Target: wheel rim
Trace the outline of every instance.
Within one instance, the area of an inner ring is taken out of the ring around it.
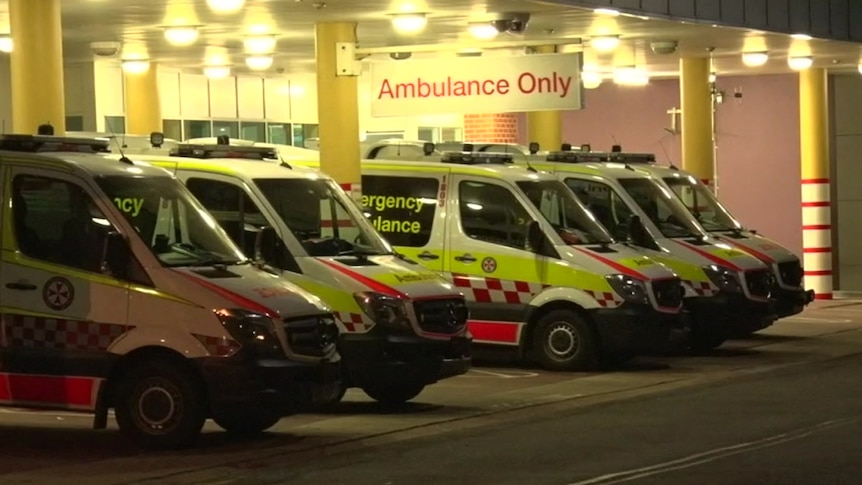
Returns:
[[[140,427],[154,434],[160,434],[168,431],[174,427],[182,413],[182,403],[179,391],[173,384],[162,379],[153,378],[143,383],[136,394],[136,410],[135,417]]]
[[[565,361],[569,360],[578,353],[580,341],[577,332],[569,323],[563,322],[557,322],[550,327],[546,335],[544,346],[547,354],[556,361]]]

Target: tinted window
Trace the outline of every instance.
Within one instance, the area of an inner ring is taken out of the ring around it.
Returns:
[[[614,237],[619,240],[626,240],[628,236],[628,220],[633,213],[629,207],[611,187],[601,182],[573,178],[569,178],[564,182],[603,226],[609,230]]]
[[[76,184],[47,177],[21,175],[14,178],[13,185],[13,225],[17,243],[21,252],[29,257],[93,272],[100,272],[105,235],[114,228],[84,189]]]
[[[230,183],[199,178],[190,178],[186,185],[246,255],[253,255],[256,236],[259,228],[268,225],[267,221],[257,206],[250,198],[247,193],[238,186]]]
[[[691,216],[673,195],[650,179],[642,178],[622,178],[618,181],[622,187],[631,196],[641,209],[658,228],[664,236],[669,238],[682,237],[700,236],[702,231],[690,220]]]
[[[459,205],[462,228],[466,235],[474,239],[525,250],[528,224],[533,220],[525,208],[506,187],[474,181],[460,182],[459,191]]]
[[[524,181],[516,183],[534,206],[558,233],[562,240],[568,244],[593,244],[611,241],[611,237],[604,228],[594,220],[568,188],[559,181]]]
[[[432,232],[437,203],[439,183],[434,178],[387,176],[362,176],[362,203],[365,212],[375,228],[394,246],[423,247],[429,242]]]
[[[664,179],[679,199],[707,231],[727,231],[741,229],[742,227],[730,214],[707,187],[692,177],[669,177]]]

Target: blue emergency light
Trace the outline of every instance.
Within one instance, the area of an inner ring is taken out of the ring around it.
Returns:
[[[171,150],[170,156],[187,158],[208,159],[237,159],[260,160],[278,160],[278,155],[275,148],[248,146],[233,146],[221,144],[208,145],[200,144],[182,144]]]
[[[17,134],[5,134],[0,136],[0,150],[34,153],[59,152],[94,153],[110,153],[110,141],[103,138],[87,138],[41,135]]]
[[[507,153],[485,152],[468,152],[444,152],[441,161],[444,163],[449,163],[469,165],[490,164],[510,164],[514,163],[513,155]]]

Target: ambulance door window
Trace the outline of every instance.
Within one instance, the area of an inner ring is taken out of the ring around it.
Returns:
[[[17,175],[13,181],[12,201],[13,209],[13,227],[18,248],[24,255],[47,262],[96,273],[101,271],[102,253],[106,236],[114,228],[83,187],[70,182],[47,177],[31,175]]]
[[[533,220],[526,209],[507,188],[482,182],[466,181],[459,184],[459,209],[461,221],[461,228],[468,237],[478,240],[519,249],[526,249],[526,237],[528,224]]]
[[[188,188],[240,248],[246,256],[253,256],[257,234],[260,228],[269,224],[262,212],[249,196],[246,191],[236,184],[203,178],[189,178],[185,184]]]
[[[618,240],[626,240],[628,236],[628,220],[633,213],[628,206],[616,192],[607,184],[598,181],[575,178],[566,178],[565,183],[574,193],[603,226]]]

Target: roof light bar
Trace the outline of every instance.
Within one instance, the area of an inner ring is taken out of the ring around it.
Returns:
[[[110,141],[103,138],[85,138],[22,134],[0,135],[0,150],[35,153],[58,152],[99,153],[110,153]]]
[[[514,163],[513,155],[506,153],[484,152],[468,152],[444,152],[441,161],[444,163],[452,163],[469,165],[484,164],[509,164]]]
[[[170,151],[170,156],[189,158],[208,159],[239,159],[262,160],[278,160],[278,155],[276,149],[267,147],[245,146],[238,146],[218,144],[214,145],[192,144],[182,144]]]
[[[557,151],[548,154],[546,160],[552,162],[579,163],[595,163],[608,162],[632,164],[647,164],[656,163],[655,155],[650,153],[599,152],[571,151]]]

